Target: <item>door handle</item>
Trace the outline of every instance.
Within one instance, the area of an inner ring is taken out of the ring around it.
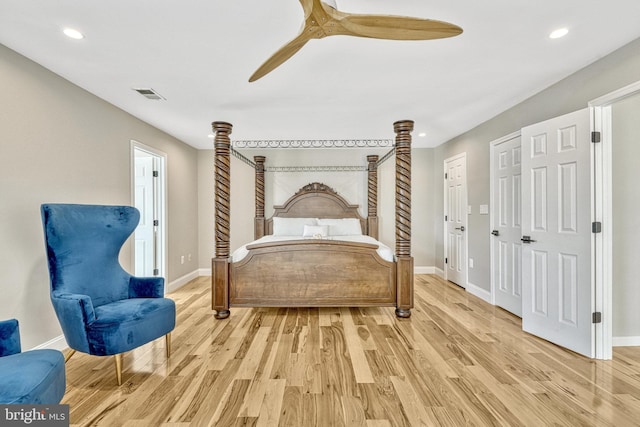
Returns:
[[[531,237],[531,236],[524,235],[523,237],[522,235],[521,241],[524,243],[531,243],[536,242],[536,240],[532,240]]]
[[[494,236],[499,236],[500,234],[498,230],[494,230],[490,233]]]
[[[460,226],[462,227],[458,227],[454,229],[459,230],[463,232],[465,231],[465,227],[464,226]]]

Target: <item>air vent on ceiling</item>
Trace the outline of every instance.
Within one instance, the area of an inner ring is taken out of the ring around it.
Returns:
[[[166,100],[166,98],[165,98],[152,89],[150,88],[135,88],[132,90],[134,90],[148,99],[155,100]]]

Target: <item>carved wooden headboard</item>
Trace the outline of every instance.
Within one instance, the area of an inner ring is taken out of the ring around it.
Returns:
[[[274,213],[272,217],[266,220],[266,234],[272,234],[273,230],[273,217],[321,218],[355,218],[359,219],[363,230],[363,234],[369,234],[366,219],[361,216],[358,212],[358,205],[351,205],[347,201],[331,188],[321,183],[315,182],[304,186],[282,205],[278,206],[274,206]]]

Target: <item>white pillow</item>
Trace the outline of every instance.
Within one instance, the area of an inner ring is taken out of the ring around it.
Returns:
[[[345,218],[341,219],[318,219],[317,222],[318,225],[329,225],[329,235],[332,236],[360,235],[362,235],[362,230],[360,220],[356,218]]]
[[[320,238],[328,236],[328,232],[329,226],[325,225],[304,225],[303,237],[307,237]]]
[[[316,218],[293,218],[273,217],[273,236],[301,236],[303,233],[305,225],[316,225]]]

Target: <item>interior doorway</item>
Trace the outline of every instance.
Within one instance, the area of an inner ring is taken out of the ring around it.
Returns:
[[[639,297],[635,266],[635,256],[640,246],[637,242],[639,230],[634,213],[638,198],[637,181],[640,175],[635,164],[638,153],[637,148],[640,135],[640,127],[637,123],[637,115],[640,108],[640,81],[589,102],[596,139],[594,164],[595,208],[596,220],[601,223],[601,232],[596,240],[596,267],[595,272],[597,309],[601,314],[602,321],[596,327],[596,358],[611,359],[613,355],[612,346],[640,346],[640,316],[635,303]]]
[[[133,204],[140,212],[140,222],[134,233],[134,258],[133,262],[135,275],[144,277],[157,276],[166,277],[166,240],[165,173],[166,155],[154,149],[136,141],[132,141],[131,145],[132,171],[132,192]]]
[[[468,242],[467,235],[468,219],[466,165],[466,152],[444,160],[444,190],[445,236],[444,240],[445,258],[445,278],[463,288],[467,288],[467,246]]]

